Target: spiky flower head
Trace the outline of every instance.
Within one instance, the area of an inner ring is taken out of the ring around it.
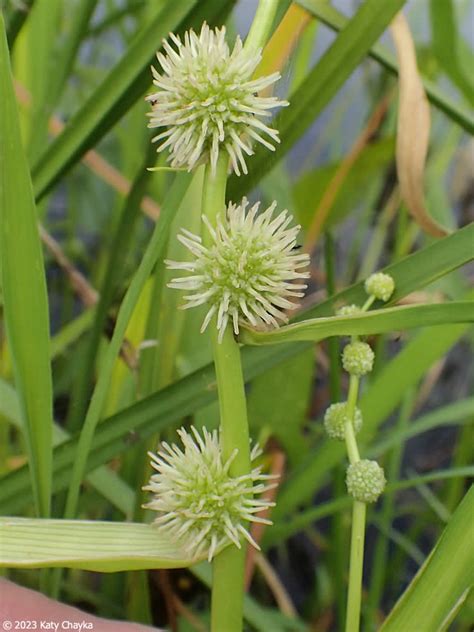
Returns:
[[[249,202],[244,198],[240,205],[229,204],[226,215],[218,218],[214,229],[205,217],[203,218],[210,236],[210,246],[204,246],[200,237],[183,229],[178,238],[195,256],[192,262],[166,261],[169,268],[188,271],[192,275],[171,280],[169,287],[188,291],[184,308],[194,307],[205,303],[210,306],[202,324],[201,332],[205,330],[215,314],[220,341],[228,322],[232,321],[234,333],[239,334],[239,323],[261,326],[267,325],[276,326],[288,320],[284,310],[294,310],[298,305],[288,300],[302,297],[306,284],[293,282],[308,277],[309,273],[300,271],[309,264],[308,254],[295,253],[294,248],[300,226],[289,227],[293,219],[285,210],[273,218],[276,202],[257,216],[259,202],[246,211]]]
[[[385,302],[389,300],[393,293],[395,288],[395,283],[393,277],[387,274],[381,272],[377,272],[368,277],[365,282],[365,289],[368,294],[373,296],[376,298]]]
[[[373,351],[367,343],[360,341],[353,341],[344,347],[342,355],[342,363],[345,370],[352,375],[360,377],[368,373],[372,370],[375,356]]]
[[[386,481],[383,468],[375,461],[364,459],[350,465],[347,470],[346,477],[346,482],[349,494],[356,500],[366,503],[375,503],[382,493],[386,485]]]
[[[336,313],[337,316],[348,316],[359,315],[363,313],[363,312],[362,308],[355,304],[348,304],[350,305],[345,305],[339,308]]]
[[[261,474],[261,467],[256,467],[248,474],[233,478],[228,471],[238,451],[234,451],[228,460],[224,461],[217,431],[209,432],[204,427],[202,437],[193,426],[191,435],[183,427],[178,432],[184,448],[162,442],[160,451],[150,454],[152,467],[157,471],[143,489],[154,494],[153,500],[144,506],[160,513],[154,522],[162,528],[193,557],[207,556],[210,561],[223,546],[232,543],[240,549],[242,536],[254,546],[259,548],[244,525],[248,522],[271,524],[269,520],[255,516],[275,504],[257,497],[275,485],[267,483],[273,476]],[[261,452],[257,445],[250,454],[253,461]]]
[[[339,440],[345,440],[345,426],[350,420],[348,414],[348,407],[347,402],[340,402],[330,405],[324,414],[324,426],[327,433],[331,438]],[[356,406],[352,422],[355,433],[358,433],[362,425],[362,413]]]
[[[279,143],[278,132],[261,121],[271,115],[270,109],[289,104],[274,97],[262,97],[257,94],[275,83],[280,77],[278,71],[266,77],[253,78],[254,72],[261,60],[261,51],[246,52],[238,36],[231,52],[225,38],[226,28],[211,30],[205,22],[198,36],[193,30],[186,32],[183,39],[173,34],[162,44],[166,54],[156,53],[163,74],[152,68],[153,82],[158,90],[146,98],[152,105],[149,128],[166,128],[152,140],[161,142],[157,151],[169,149],[171,166],[177,168],[184,167],[191,171],[202,158],[209,160],[215,173],[219,151],[224,150],[228,153],[234,170],[238,174],[247,172],[245,156],[253,155],[252,144],[255,140],[271,150],[275,149],[274,143]]]

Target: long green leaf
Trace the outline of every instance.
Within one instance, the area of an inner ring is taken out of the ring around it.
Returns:
[[[135,494],[131,487],[122,480],[116,472],[106,466],[102,466],[87,475],[87,481],[106,499],[114,506],[120,510],[127,518],[131,518],[135,500]],[[17,394],[12,386],[0,378],[0,414],[15,427],[24,433],[25,429],[21,415]],[[60,426],[56,424],[53,427],[53,446],[56,446],[66,441],[69,437],[68,433]]]
[[[419,632],[435,632],[443,630],[451,618],[452,612],[456,610],[460,601],[464,599],[474,584],[474,537],[472,537],[472,523],[474,512],[474,486],[469,490],[453,515],[437,544],[426,561],[400,599],[381,628],[381,632],[405,632],[410,629]]]
[[[474,82],[472,78],[472,68],[470,73],[465,72],[459,52],[462,40],[462,34],[457,32],[456,17],[452,0],[430,0],[430,12],[433,50],[440,64],[448,76],[466,98],[472,107],[474,104]],[[471,64],[474,60],[471,52]]]
[[[149,397],[105,420],[98,427],[87,464],[87,472],[99,466],[126,450],[133,438],[129,433],[133,430],[137,437],[143,439],[207,405],[216,399],[215,374],[210,364]],[[430,283],[470,260],[472,256],[472,242],[474,235],[474,225],[464,228],[420,251],[385,269],[398,280],[394,300],[399,300],[405,295]],[[244,348],[243,353],[245,376],[247,381],[288,358],[294,356],[311,343],[295,343],[261,348]],[[29,486],[25,467],[2,478],[0,489],[0,512],[11,514],[20,511],[29,501]],[[54,451],[54,491],[67,488],[70,478],[71,466],[78,439],[74,437]],[[301,318],[333,315],[336,304],[344,303],[362,303],[366,297],[363,283],[358,283],[330,299],[308,310]],[[459,325],[452,329],[449,340],[444,337],[442,348],[436,350],[434,357],[444,352],[463,332],[464,328]],[[383,401],[379,421],[396,405],[396,399],[388,398],[388,409]],[[342,451],[334,453],[330,452],[331,463],[336,463],[342,456]],[[391,393],[390,384],[385,385],[386,392]],[[312,478],[306,488],[310,494]],[[429,350],[432,344],[424,338]],[[377,423],[376,419],[371,421],[371,425]],[[329,447],[324,445],[324,452]]]
[[[424,432],[428,431],[434,428],[469,423],[474,417],[474,397],[470,397],[436,409],[419,418],[411,422],[409,426],[401,431],[392,428],[383,435],[370,449],[368,454],[372,457],[376,457],[383,453],[388,449]]]
[[[465,110],[462,106],[455,102],[433,82],[427,78],[423,78],[423,84],[428,98],[433,105],[445,113],[447,116],[460,125],[470,134],[474,134],[474,118],[471,113]],[[336,9],[324,0],[297,0],[299,4],[311,13],[327,26],[337,32],[343,29],[347,24],[349,20]],[[386,70],[395,75],[398,75],[398,67],[394,57],[380,44],[376,44],[367,52],[371,57],[383,66]]]
[[[246,344],[263,345],[301,341],[310,341],[317,342],[332,336],[370,335],[421,327],[447,324],[452,323],[474,322],[474,301],[460,301],[459,302],[395,307],[371,311],[363,314],[350,316],[338,316],[315,319],[310,319],[278,329],[266,332],[244,329],[241,335],[241,341]]]
[[[145,168],[152,163],[154,150],[151,143],[145,153],[145,160],[141,163],[132,185],[131,189],[124,202],[117,228],[113,236],[103,281],[100,288],[99,299],[95,309],[94,321],[86,341],[83,357],[75,390],[73,394],[71,408],[67,424],[68,428],[71,432],[80,428],[87,409],[87,403],[91,392],[98,350],[110,307],[120,282],[125,266],[126,255],[129,251],[137,221],[140,214],[139,207],[151,173]]]
[[[47,567],[66,567],[101,572],[114,572],[143,569],[188,567],[202,559],[190,558],[181,547],[174,543],[152,525],[138,523],[33,519],[5,517],[0,519],[0,567],[30,568]]]
[[[11,12],[8,22],[6,26],[8,43],[11,50],[12,49],[17,36],[30,13],[35,0],[23,0],[20,6]]]
[[[27,151],[30,164],[34,163],[46,144],[48,136],[48,119],[51,113],[53,104],[51,100],[54,81],[56,64],[55,53],[61,16],[64,10],[64,3],[60,0],[36,0],[23,37],[20,43],[22,51],[20,57],[22,61],[16,68],[17,74],[16,78],[26,85],[29,91],[31,99],[31,109],[28,117],[23,119],[23,127],[27,140]]]
[[[366,0],[338,36],[335,41],[311,71],[303,83],[290,98],[290,106],[286,108],[276,117],[275,126],[280,130],[281,144],[277,151],[269,157],[268,150],[256,149],[256,154],[249,163],[249,176],[245,178],[232,177],[229,182],[228,197],[232,200],[238,200],[256,184],[270,170],[307,130],[316,117],[330,101],[366,55],[373,44],[379,38],[394,16],[404,6],[405,0],[385,0],[382,5],[379,0]]]
[[[127,326],[144,286],[156,263],[162,257],[169,232],[169,227],[181,200],[191,180],[191,175],[187,173],[179,173],[176,177],[167,197],[162,207],[159,221],[156,225],[140,264],[127,291],[119,310],[113,335],[101,367],[101,371],[79,437],[66,504],[65,517],[72,518],[76,512],[80,489],[80,485],[85,473],[86,465],[96,427],[103,409],[114,366],[122,344]]]
[[[21,141],[19,123],[10,67],[9,56],[2,15],[0,13],[0,93],[2,98],[0,125],[0,249],[4,309],[8,343],[13,363],[14,375],[22,413],[25,420],[27,446],[34,498],[37,512],[43,516],[48,516],[50,508],[52,465],[52,385],[50,361],[49,314],[43,259],[30,177],[26,158]]]
[[[36,198],[40,199],[50,189],[66,170],[76,163],[85,152],[96,144],[146,90],[151,82],[149,67],[157,50],[170,31],[175,31],[192,26],[198,27],[205,18],[211,23],[232,6],[234,0],[225,0],[218,2],[207,0],[199,3],[195,0],[181,0],[177,2],[161,2],[156,4],[142,31],[137,34],[126,52],[97,89],[72,118],[62,133],[51,144],[35,164],[33,171],[34,186]]]

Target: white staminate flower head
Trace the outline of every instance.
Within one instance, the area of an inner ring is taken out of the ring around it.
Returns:
[[[202,437],[193,426],[191,435],[183,427],[178,432],[184,448],[163,442],[158,453],[150,453],[152,467],[157,471],[143,489],[154,494],[153,500],[144,506],[160,513],[154,522],[162,528],[193,557],[197,558],[207,554],[209,562],[221,547],[231,543],[240,548],[242,536],[258,550],[258,546],[244,525],[248,522],[271,524],[269,520],[255,516],[275,504],[257,496],[276,485],[267,483],[274,476],[262,474],[260,467],[254,468],[249,474],[234,478],[228,472],[236,455],[237,449],[228,460],[224,462],[217,431],[209,432],[204,427]],[[262,453],[257,444],[251,454],[252,461]]]
[[[294,251],[300,226],[289,227],[293,219],[285,210],[273,218],[276,201],[258,216],[258,202],[246,213],[248,202],[245,198],[239,206],[230,203],[224,218],[219,217],[215,230],[204,216],[203,220],[210,234],[210,244],[207,248],[199,237],[185,230],[177,237],[194,255],[193,262],[182,262],[166,261],[169,268],[188,271],[192,275],[171,280],[168,287],[189,291],[184,309],[207,303],[209,307],[200,332],[205,330],[215,314],[220,342],[230,318],[235,334],[239,334],[239,323],[249,324],[256,327],[268,325],[278,327],[279,323],[288,321],[284,310],[293,310],[298,306],[289,299],[301,298],[307,285],[293,281],[308,278],[309,273],[300,271],[309,264],[309,255]]]
[[[184,34],[184,42],[176,35],[170,33],[169,40],[163,42],[164,53],[156,53],[163,74],[152,68],[153,82],[158,90],[146,98],[152,105],[149,128],[166,128],[152,140],[161,142],[157,149],[158,153],[168,148],[170,152],[169,160],[172,167],[192,170],[201,159],[209,160],[214,173],[220,150],[228,152],[234,171],[238,174],[247,172],[245,157],[253,154],[252,144],[255,140],[271,150],[275,149],[274,143],[279,143],[279,133],[261,120],[271,116],[270,109],[289,104],[275,97],[262,97],[257,94],[275,83],[280,77],[278,71],[266,77],[253,78],[254,72],[261,60],[261,51],[251,52],[244,51],[241,39],[237,37],[232,53],[225,40],[226,28],[211,30],[205,22],[198,36],[192,29]]]

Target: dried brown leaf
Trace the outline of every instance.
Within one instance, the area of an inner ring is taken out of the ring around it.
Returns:
[[[430,216],[425,204],[424,187],[424,173],[429,141],[430,127],[430,111],[428,102],[418,70],[414,43],[408,23],[403,14],[399,13],[391,23],[391,31],[396,49],[399,67],[399,107],[397,131],[396,154],[397,170],[402,196],[410,212],[420,227],[429,234],[435,237],[443,237],[449,232]]]

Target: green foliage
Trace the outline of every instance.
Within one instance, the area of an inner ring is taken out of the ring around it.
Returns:
[[[0,119],[0,263],[6,332],[13,363],[13,368],[21,411],[26,430],[24,435],[29,458],[32,490],[37,513],[45,517],[49,515],[50,507],[52,463],[52,389],[50,359],[49,318],[44,266],[37,224],[37,218],[28,166],[20,135],[19,121],[10,68],[9,57],[2,16],[0,15],[0,89],[2,96],[2,115]]]
[[[474,540],[466,535],[472,526],[472,516],[474,509],[474,487],[471,487],[455,512],[432,552],[399,601],[382,627],[383,632],[394,632],[406,630],[409,625],[421,632],[446,629],[452,621],[466,598],[474,582],[474,574],[472,562],[474,558]],[[463,541],[463,547],[458,545]]]
[[[192,560],[175,544],[161,536],[157,537],[156,529],[151,525],[114,522],[53,520],[17,518],[0,518],[0,535],[2,543],[0,566],[11,566],[23,568],[54,567],[64,567],[103,572],[113,572],[151,568],[173,568],[189,566],[197,560]],[[28,550],[24,548],[24,542],[28,542]]]

